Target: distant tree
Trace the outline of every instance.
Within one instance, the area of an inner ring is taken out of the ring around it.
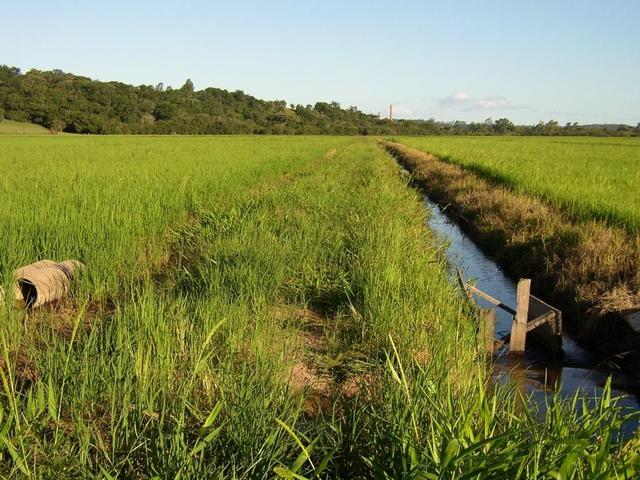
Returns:
[[[465,122],[461,121],[455,121],[452,128],[454,134],[464,134],[467,130],[467,125]]]
[[[62,130],[79,133],[147,133],[216,134],[249,133],[262,134],[429,135],[451,134],[478,135],[500,134],[537,135],[640,135],[640,124],[635,127],[593,126],[587,129],[576,124],[560,126],[554,121],[531,126],[514,126],[512,122],[504,118],[475,123],[456,122],[445,123],[434,120],[410,120],[398,119],[392,122],[378,116],[366,114],[354,106],[344,109],[338,102],[319,102],[314,105],[287,105],[283,100],[263,101],[238,90],[232,92],[216,88],[207,88],[197,92],[190,79],[178,90],[162,84],[133,86],[118,82],[102,82],[58,70],[48,71],[31,70],[24,74],[18,68],[0,65],[0,115],[10,120],[34,122],[56,131]]]
[[[441,128],[439,123],[433,118],[429,118],[429,119],[423,122],[422,126],[425,132],[425,133],[435,135],[441,133]]]
[[[493,131],[499,134],[504,134],[511,133],[515,130],[515,126],[508,118],[502,118],[495,121],[493,125]]]
[[[189,79],[187,79],[184,84],[180,89],[181,92],[186,93],[193,93],[194,91],[194,86],[193,82]]]
[[[158,104],[153,111],[153,115],[155,119],[160,121],[163,120],[168,120],[172,119],[176,116],[177,112],[177,108],[175,104],[165,101]]]
[[[66,127],[66,123],[63,119],[59,118],[52,118],[54,119],[50,119],[48,123],[49,123],[48,127],[52,132],[56,133],[64,131]]]
[[[544,125],[543,129],[544,135],[555,135],[559,133],[560,131],[558,122],[555,120],[550,120]]]
[[[155,121],[155,116],[151,114],[147,113],[143,113],[141,117],[141,123],[145,125],[152,125]]]
[[[21,72],[19,68],[15,67],[11,67],[4,65],[0,65],[0,82],[3,82],[11,79],[20,75],[21,75]]]

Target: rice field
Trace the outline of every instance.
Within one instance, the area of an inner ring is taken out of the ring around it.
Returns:
[[[11,292],[13,269],[40,259],[78,259],[87,266],[67,299],[29,312],[7,300],[0,311],[0,476],[10,478],[539,478],[633,478],[640,470],[639,438],[620,444],[616,435],[623,420],[614,400],[606,397],[594,403],[553,399],[542,416],[509,386],[492,386],[474,329],[477,314],[451,282],[439,241],[425,227],[424,208],[393,160],[374,141],[345,137],[4,137],[0,138],[0,269],[5,292]]]
[[[483,176],[507,185],[519,192],[536,195],[560,207],[578,220],[598,219],[636,232],[640,230],[640,138],[554,137],[398,137],[399,141],[470,169]]]

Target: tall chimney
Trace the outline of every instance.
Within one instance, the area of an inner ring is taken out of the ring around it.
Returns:
[[[389,120],[392,121],[393,121],[393,105],[389,105]]]

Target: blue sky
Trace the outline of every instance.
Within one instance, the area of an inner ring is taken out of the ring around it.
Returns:
[[[346,106],[355,105],[367,112],[385,114],[391,102],[398,117],[475,121],[506,116],[521,124],[553,119],[560,121],[630,123],[640,123],[640,0],[624,1],[387,1],[200,1],[39,1],[19,2],[4,0],[0,4],[3,40],[0,44],[0,62],[27,70],[56,68],[104,80],[116,80],[136,84],[163,84],[178,87],[189,77],[198,89],[213,86],[234,90],[239,89],[261,98],[304,104],[335,100]]]

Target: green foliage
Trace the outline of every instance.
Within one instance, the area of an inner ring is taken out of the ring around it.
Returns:
[[[515,132],[515,127],[513,123],[509,119],[505,118],[500,119],[495,121],[493,125],[493,128],[496,133],[502,134],[511,133]]]
[[[623,137],[638,136],[640,132],[629,125],[610,124],[580,125],[576,123],[568,123],[564,126],[560,126],[557,121],[551,120],[533,125],[514,125],[507,117],[496,120],[488,118],[484,121],[467,123],[459,121],[451,123],[440,123],[434,122],[437,128],[433,128],[426,134],[435,135],[511,135],[536,136],[598,136],[603,137],[610,136]]]
[[[190,79],[179,89],[165,88],[161,83],[154,87],[145,85],[133,86],[117,82],[102,82],[56,70],[46,71],[31,70],[24,74],[14,67],[0,66],[0,107],[6,111],[6,117],[12,120],[36,123],[54,131],[100,134],[293,134],[336,134],[347,135],[410,132],[425,133],[422,129],[407,130],[401,123],[395,123],[362,113],[355,108],[343,109],[336,102],[304,106],[299,105],[288,108],[285,101],[266,101],[257,99],[240,91],[231,92],[213,87],[196,92]]]
[[[154,107],[153,115],[155,119],[160,121],[165,120],[170,120],[174,118],[177,113],[177,109],[176,105],[166,101],[158,104]]]
[[[54,131],[99,134],[259,134],[416,135],[462,134],[467,135],[594,135],[628,136],[640,134],[640,129],[622,125],[581,127],[573,123],[561,128],[554,120],[533,126],[515,126],[507,119],[477,123],[456,122],[452,124],[433,120],[390,120],[361,112],[355,107],[343,108],[336,102],[319,102],[314,105],[289,105],[283,100],[269,101],[259,100],[241,91],[232,92],[211,87],[196,92],[190,79],[179,89],[165,88],[163,84],[132,86],[117,82],[102,82],[56,70],[48,71],[31,70],[23,74],[18,68],[0,65],[0,109],[4,109],[6,118],[17,121],[36,123]]]

